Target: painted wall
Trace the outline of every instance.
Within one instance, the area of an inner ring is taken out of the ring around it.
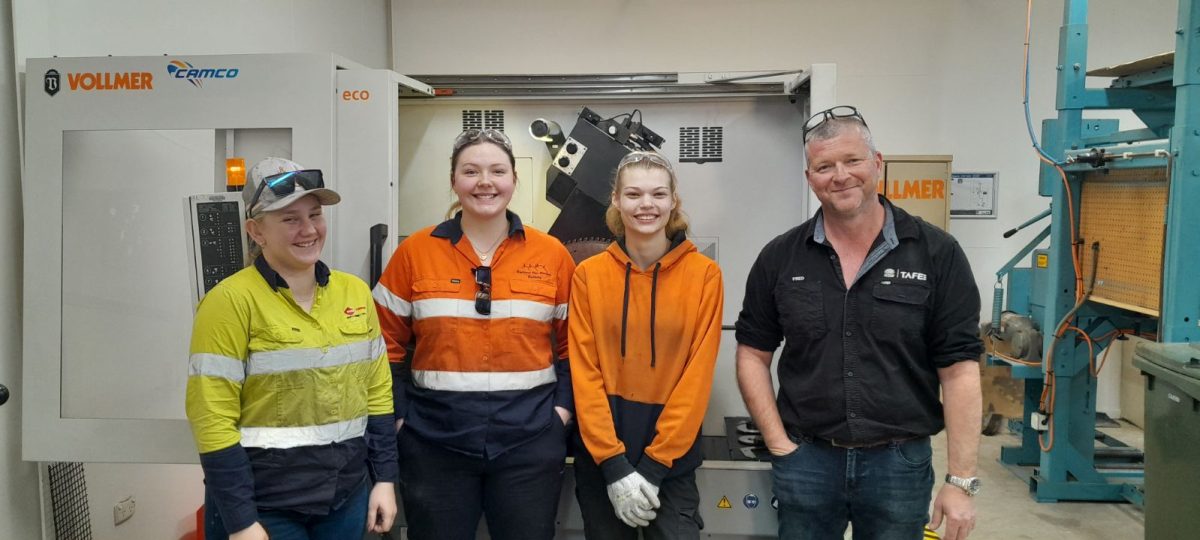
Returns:
[[[99,2],[84,0],[12,0],[18,70],[24,66],[23,59],[42,57],[231,54],[286,52],[334,52],[369,67],[383,68],[389,65],[387,3],[383,0],[257,0],[250,2],[235,0],[118,0]]]

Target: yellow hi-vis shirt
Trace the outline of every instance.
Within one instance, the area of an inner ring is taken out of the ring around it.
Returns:
[[[392,414],[391,379],[385,346],[369,288],[356,276],[332,270],[327,284],[316,288],[310,313],[298,307],[287,288],[274,289],[253,265],[222,281],[205,296],[196,313],[191,344],[186,410],[200,454],[226,449],[240,442],[243,447],[287,449],[336,443],[364,436],[368,415]]]

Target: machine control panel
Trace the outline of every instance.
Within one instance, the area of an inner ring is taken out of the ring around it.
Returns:
[[[558,153],[553,163],[560,170],[567,175],[571,175],[579,164],[588,149],[587,146],[572,138],[568,138],[563,146]]]
[[[246,249],[242,227],[244,205],[241,193],[231,192],[190,196],[188,200],[188,214],[190,225],[195,292],[194,298],[196,302],[223,279],[245,267]]]

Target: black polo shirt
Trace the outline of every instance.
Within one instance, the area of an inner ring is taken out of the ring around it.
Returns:
[[[978,334],[980,303],[978,290],[964,252],[952,236],[882,199],[886,212],[885,225],[852,286],[847,291],[836,252],[824,237],[822,213],[766,244],[748,275],[744,304],[736,325],[737,343],[767,352],[784,343],[778,366],[779,391],[777,405],[787,433],[850,442],[876,442],[935,434],[944,428],[937,370],[960,361],[977,360],[984,350]]]

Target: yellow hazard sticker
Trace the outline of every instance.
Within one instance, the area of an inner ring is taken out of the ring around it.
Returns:
[[[717,505],[717,508],[722,509],[731,509],[732,507],[730,500],[726,496],[722,496],[720,500]]]
[[[1036,268],[1048,268],[1048,262],[1049,258],[1048,254],[1041,253],[1036,255]]]

